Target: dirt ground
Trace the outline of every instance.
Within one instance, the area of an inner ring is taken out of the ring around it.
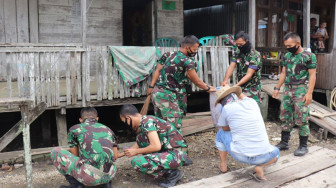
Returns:
[[[177,184],[181,184],[221,174],[218,168],[219,159],[214,144],[216,129],[211,129],[209,130],[186,137],[189,147],[189,157],[195,162],[192,165],[180,168],[184,173],[184,179]],[[114,187],[128,188],[139,187],[145,188],[158,187],[157,182],[143,174],[139,174],[132,169],[130,164],[131,158],[123,158],[119,159],[116,163],[118,170],[116,177],[112,181],[113,188]],[[33,175],[34,187],[53,188],[62,185],[68,185],[65,179],[61,174],[57,172],[55,168],[50,161],[33,162],[34,175]],[[6,171],[0,171],[0,188],[25,187],[25,171],[23,167],[15,168],[10,172]],[[316,132],[313,125],[312,128],[312,135],[309,139],[309,146],[316,145],[336,150],[336,138],[329,134],[328,140],[319,141],[316,137]],[[280,133],[281,131],[279,121],[265,122],[270,142],[274,145],[278,143],[280,139]],[[286,151],[281,151],[281,155],[283,156],[293,152],[298,146],[298,142],[299,142],[297,129],[294,129],[290,141],[290,150]],[[229,157],[228,166],[231,171],[248,166],[235,161]]]

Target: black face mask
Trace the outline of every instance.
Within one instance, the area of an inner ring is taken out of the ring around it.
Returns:
[[[240,51],[240,53],[246,54],[250,52],[251,48],[251,44],[248,40],[244,45],[240,46],[238,46],[238,48]]]
[[[130,124],[127,123],[127,119],[125,119],[125,123],[128,127],[132,129],[132,118],[129,117],[130,121]]]
[[[198,53],[196,52],[192,52],[191,48],[189,48],[190,52],[187,50],[187,56],[190,57],[196,57],[194,56]]]
[[[287,51],[293,54],[295,54],[299,48],[299,46],[298,48],[295,44],[295,46],[288,48],[286,48]]]

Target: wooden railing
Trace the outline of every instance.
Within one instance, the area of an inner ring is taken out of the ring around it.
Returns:
[[[112,62],[109,50],[107,46],[90,46],[85,48],[73,46],[34,46],[32,47],[0,46],[0,98],[23,97],[33,100],[32,108],[41,102],[46,102],[48,108],[56,108],[65,107],[69,108],[86,106],[90,104],[111,105],[110,101],[114,101],[116,104],[124,99],[132,99],[137,100],[135,94],[135,86],[127,87],[120,76],[115,64]],[[199,62],[199,69],[198,73],[200,78],[210,85],[219,86],[224,77],[224,74],[229,64],[229,56],[230,48],[221,46],[199,47],[198,55],[194,58]],[[141,82],[141,94],[146,95],[150,77]],[[18,111],[19,109],[9,106],[1,106],[0,112],[9,111]],[[170,48],[161,48],[163,52],[177,50]],[[200,89],[194,86],[192,88],[195,93]]]

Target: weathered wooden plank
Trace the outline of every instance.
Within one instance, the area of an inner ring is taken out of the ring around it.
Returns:
[[[119,91],[118,93],[119,89],[119,77],[116,65],[115,66],[115,61],[113,64],[113,81],[114,85],[113,88],[114,94],[114,98],[119,98]]]
[[[39,104],[41,101],[41,82],[40,78],[41,80],[40,73],[40,54],[38,53],[34,53],[34,64],[35,70],[34,68],[35,85],[35,105]]]
[[[60,76],[60,66],[65,66],[63,65],[59,65],[63,62],[61,61],[60,60],[61,56],[65,54],[64,52],[60,52],[56,55],[58,55],[57,58],[54,63],[55,63],[55,92],[55,106],[59,106],[60,88],[59,84]]]
[[[86,37],[87,33],[87,0],[82,0],[81,2],[81,6],[82,22],[82,28],[81,32],[82,38],[82,46],[86,46],[87,45],[87,41]],[[89,61],[89,58],[88,59]]]
[[[215,52],[216,54],[215,50],[216,51],[215,47],[211,46],[213,47],[210,47],[210,56],[211,60],[210,58],[211,74],[211,85],[216,86],[216,72],[218,72],[218,70],[216,70],[216,65],[218,62],[217,60],[216,62],[216,57]]]
[[[28,0],[16,0],[16,7],[17,21],[16,19],[17,27],[17,42],[20,43],[28,43],[29,41],[29,35],[28,18],[29,18],[28,13]]]
[[[329,168],[328,168],[317,173],[301,179],[297,181],[292,182],[287,185],[283,186],[280,187],[284,188],[290,188],[309,187],[329,187],[333,185],[336,185],[336,177],[335,179],[336,173],[336,166],[334,166]]]
[[[51,71],[50,66],[51,68],[52,53],[46,53],[46,59],[45,63],[46,69],[46,78],[47,76],[46,83],[47,99],[47,105],[48,107],[52,106],[52,89],[51,85],[52,85],[51,75]]]
[[[20,54],[17,55],[17,59],[16,64],[17,62],[17,69],[18,71],[17,76],[18,74],[17,79],[18,91],[18,95],[19,97],[23,97],[24,96],[23,93],[23,70],[24,65],[22,61],[23,60],[23,56],[21,52]]]
[[[12,65],[11,67],[12,60],[15,58],[13,58],[15,54],[11,53],[13,54],[7,54],[6,58],[7,72],[6,70],[7,74],[7,85],[8,97],[11,98],[12,96]]]
[[[86,105],[86,96],[87,98],[86,91],[86,84],[87,80],[86,76],[87,62],[86,64],[87,59],[87,55],[85,54],[88,52],[84,52],[83,54],[82,52],[82,74],[81,79],[82,77],[82,82],[81,86],[82,85],[81,89],[82,93],[82,106],[85,107]]]
[[[209,84],[208,73],[208,68],[207,64],[208,66],[207,59],[207,52],[206,47],[201,47],[202,49],[202,53],[203,51],[202,57],[204,69],[204,79],[205,83]]]
[[[29,53],[29,59],[28,63],[30,64],[28,64],[29,70],[29,77],[28,75],[29,79],[28,81],[29,83],[29,98],[33,99],[34,101],[35,99],[35,57],[34,53]],[[35,106],[35,103],[33,103],[33,106]]]
[[[107,88],[108,92],[108,100],[112,100],[113,99],[114,87],[113,88],[114,84],[114,73],[113,69],[114,70],[112,66],[112,57],[109,53],[108,55],[108,84]]]
[[[201,51],[205,50],[203,48],[199,48],[199,52],[197,56],[198,56],[198,63],[199,67],[198,74],[201,80],[204,81],[203,64],[202,54],[203,52]],[[197,91],[198,91],[201,89],[197,87]]]
[[[90,49],[89,47],[88,50],[86,53],[86,71],[85,75],[86,79],[86,85],[85,89],[86,95],[86,100],[89,101],[90,101],[90,58],[91,54]]]
[[[70,54],[70,71],[71,69],[70,73],[71,85],[71,103],[73,104],[77,102],[77,82],[76,73],[76,69],[78,69],[80,68],[76,66],[76,52],[74,52]]]
[[[101,101],[102,99],[102,73],[103,75],[102,70],[103,69],[102,66],[103,66],[102,63],[103,63],[102,60],[102,47],[100,46],[101,47],[97,47],[96,54],[96,64],[95,62],[96,68],[96,74],[97,90],[97,100]]]
[[[55,110],[56,120],[57,129],[58,141],[59,146],[66,146],[68,144],[67,133],[66,113],[66,109],[64,108],[62,108],[58,110]]]
[[[5,24],[4,9],[2,8],[0,10],[0,43],[4,43],[6,42],[5,37]],[[4,0],[0,0],[0,7],[5,7],[4,6]]]
[[[5,22],[5,35],[6,43],[16,43],[18,42],[17,37],[17,32],[16,19],[17,21],[16,14],[16,1],[10,0],[4,0],[4,6],[3,6]]]
[[[75,52],[76,58],[76,71],[77,69],[76,73],[77,87],[77,88],[78,96],[77,94],[78,100],[82,100],[82,75],[81,71],[83,67],[82,57],[82,53],[77,51]]]
[[[103,71],[102,75],[103,75],[102,83],[103,87],[102,89],[103,95],[103,99],[107,99],[107,92],[108,94],[107,90],[108,76],[108,57],[109,53],[107,45],[106,47],[105,45],[102,49],[102,56],[103,66],[102,71]]]
[[[0,151],[1,151],[13,140],[22,132],[22,123],[23,123],[22,119],[17,123],[5,134],[0,138]],[[41,103],[38,105],[29,112],[28,120],[28,124],[30,124],[36,120],[46,109],[46,107],[47,107],[45,103]],[[20,104],[26,100],[22,98]],[[9,99],[12,100],[14,99]]]
[[[29,0],[29,4],[28,2],[29,8],[29,42],[34,43],[38,43],[39,41],[38,39],[39,27],[38,6],[38,0]]]
[[[66,91],[67,105],[71,104],[71,91],[72,87],[70,86],[72,86],[71,81],[72,81],[71,77],[71,73],[70,72],[72,71],[71,66],[72,58],[70,53],[68,53],[69,56],[66,61],[66,68],[67,66],[66,71]]]
[[[40,84],[41,90],[41,100],[42,102],[46,102],[46,85],[45,87],[46,79],[46,68],[45,64],[46,60],[46,53],[40,53],[40,76],[41,80]]]
[[[24,76],[23,74],[24,82],[23,88],[24,90],[24,96],[28,98],[30,97],[30,92],[31,86],[29,82],[30,76],[30,70],[31,70],[30,66],[30,62],[29,53],[23,53],[24,61],[23,60],[24,64],[24,71],[23,69]]]

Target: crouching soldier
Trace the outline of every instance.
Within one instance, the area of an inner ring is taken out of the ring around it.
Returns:
[[[138,111],[134,105],[127,104],[122,107],[120,113],[121,121],[131,128],[137,133],[136,142],[131,148],[125,150],[124,152],[126,156],[130,157],[143,154],[134,158],[131,163],[133,168],[138,172],[145,173],[156,179],[161,179],[159,185],[163,187],[169,187],[173,186],[183,177],[184,173],[176,169],[181,166],[183,162],[185,162],[187,155],[186,153],[187,145],[180,131],[175,126],[175,125],[153,116],[142,116]]]
[[[84,188],[84,186],[92,186],[101,185],[101,187],[107,188],[111,187],[111,181],[116,172],[116,167],[113,163],[117,158],[123,156],[123,153],[118,154],[117,145],[113,131],[104,125],[99,123],[98,122],[98,114],[95,108],[90,107],[86,107],[81,110],[80,114],[81,118],[79,118],[80,124],[75,125],[70,128],[68,136],[70,148],[70,152],[59,147],[52,150],[51,154],[51,158],[58,171],[64,175],[71,186],[61,186],[61,188],[71,187],[72,188]]]

